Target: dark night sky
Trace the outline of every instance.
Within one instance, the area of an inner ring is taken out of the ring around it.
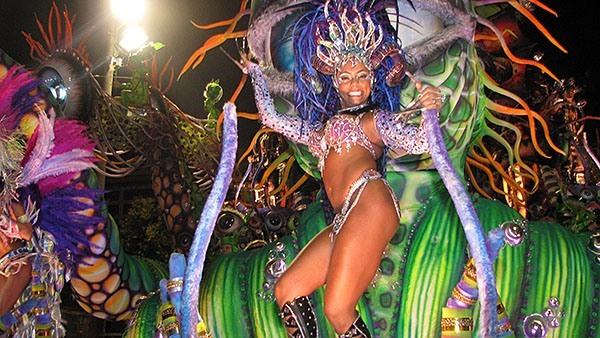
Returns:
[[[545,53],[544,62],[561,78],[574,76],[584,88],[585,98],[589,101],[585,112],[589,115],[599,115],[600,92],[597,78],[600,74],[598,62],[600,40],[597,25],[593,24],[598,12],[592,9],[593,1],[577,0],[568,2],[553,0],[543,2],[558,12],[558,18],[545,15],[539,10],[535,14],[557,39],[570,53],[565,54],[541,42],[540,47]],[[179,0],[173,1],[147,0],[146,22],[144,26],[151,40],[167,44],[159,54],[163,61],[173,56],[172,65],[177,75],[191,54],[204,43],[209,36],[222,30],[203,31],[196,28],[189,21],[205,24],[230,18],[239,10],[238,0]],[[195,116],[202,116],[202,93],[205,85],[212,79],[219,79],[224,88],[226,98],[230,96],[239,80],[240,72],[219,50],[212,50],[199,69],[189,71],[175,84],[166,95],[184,111]],[[2,0],[0,6],[0,48],[19,61],[27,65],[36,66],[28,56],[29,48],[20,31],[30,32],[35,37],[40,38],[35,22],[35,13],[45,24],[52,1],[37,0]],[[110,17],[109,0],[96,1],[86,0],[56,0],[60,10],[66,4],[71,15],[77,13],[76,29],[81,32],[92,28],[92,34],[87,43],[93,63],[99,71],[105,66],[108,30],[107,22]],[[246,89],[238,104],[241,109],[254,109],[250,90]],[[240,121],[240,129],[252,135],[258,126],[256,122]]]

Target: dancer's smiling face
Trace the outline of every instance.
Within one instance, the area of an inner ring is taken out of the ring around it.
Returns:
[[[354,60],[344,63],[336,73],[334,80],[337,87],[341,102],[341,108],[344,109],[349,108],[363,104],[367,102],[370,96],[372,87],[372,71],[362,62]]]

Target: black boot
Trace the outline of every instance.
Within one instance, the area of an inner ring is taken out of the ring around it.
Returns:
[[[293,338],[319,338],[316,317],[312,307],[308,296],[302,296],[294,299],[293,301],[287,302],[283,305],[280,315],[287,329],[288,337]]]
[[[359,315],[357,317],[351,326],[346,333],[337,335],[340,338],[350,338],[354,337],[363,338],[371,338],[371,335],[366,325]]]

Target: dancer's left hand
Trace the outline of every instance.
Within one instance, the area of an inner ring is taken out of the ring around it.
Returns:
[[[442,94],[440,89],[437,87],[425,86],[417,79],[411,74],[407,73],[409,77],[415,84],[416,89],[419,91],[418,100],[418,104],[421,110],[435,110],[439,111],[442,107],[446,97]]]

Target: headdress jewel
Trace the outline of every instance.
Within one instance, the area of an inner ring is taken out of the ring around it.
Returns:
[[[404,75],[405,66],[399,45],[391,39],[385,39],[385,33],[380,26],[374,23],[369,13],[361,14],[356,7],[344,8],[339,15],[339,25],[329,12],[329,0],[324,5],[324,14],[328,24],[328,34],[322,34],[320,27],[316,27],[315,36],[317,44],[316,53],[312,58],[313,67],[324,75],[333,75],[336,69],[350,60],[357,59],[373,70],[379,68],[386,57],[390,56],[394,63],[386,77],[386,81],[389,86],[397,86]]]

